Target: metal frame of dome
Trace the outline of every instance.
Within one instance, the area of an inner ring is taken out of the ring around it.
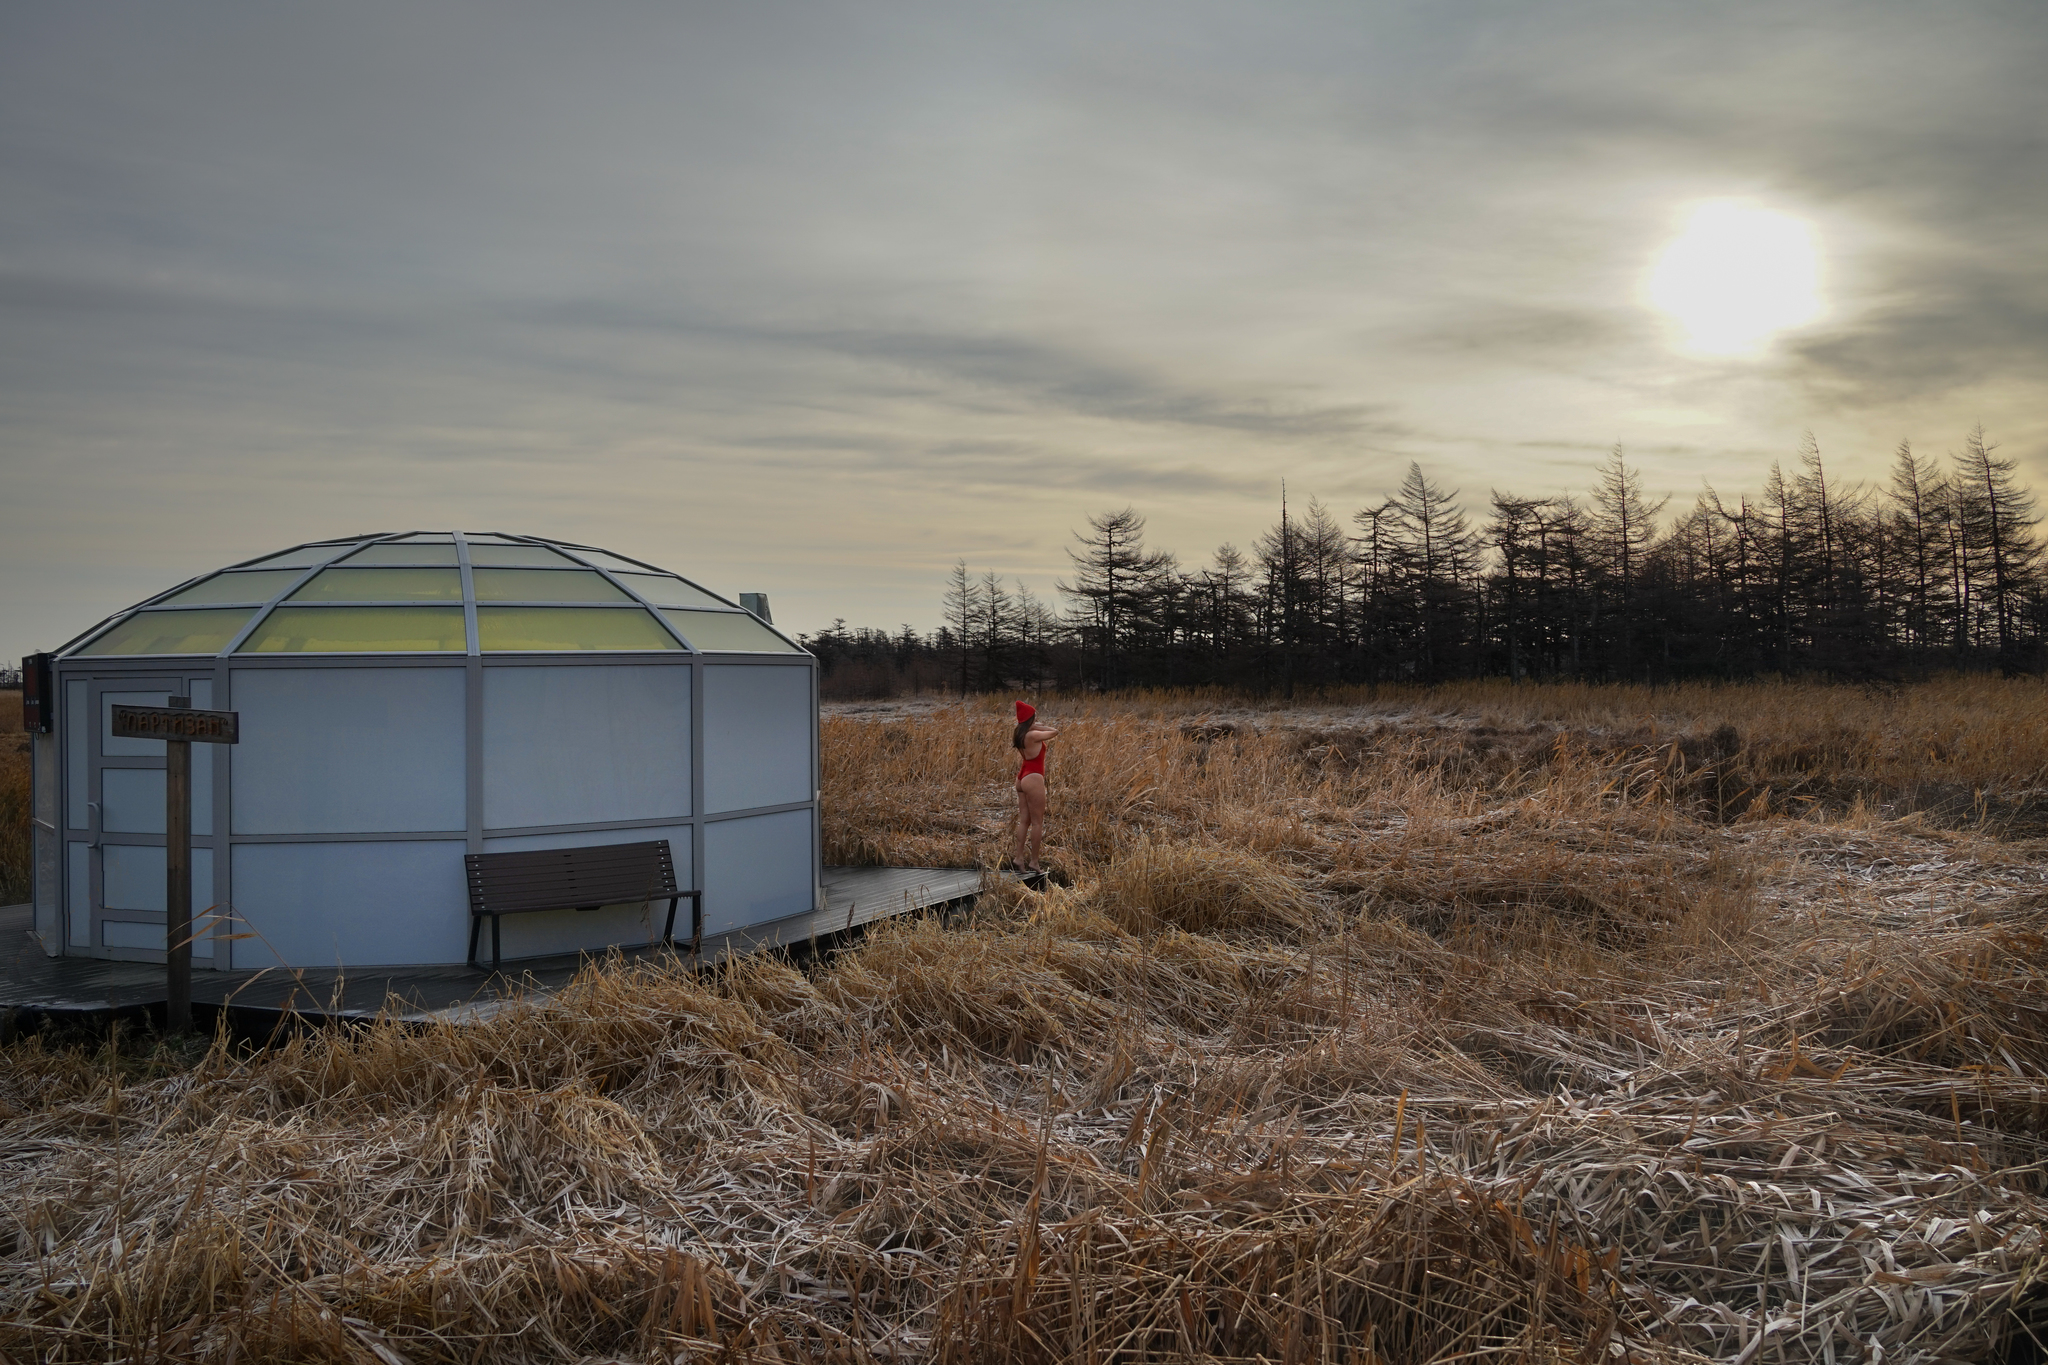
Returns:
[[[60,657],[226,656],[251,651],[251,642],[280,608],[291,611],[464,610],[464,646],[444,649],[292,649],[278,652],[338,654],[423,653],[616,652],[601,646],[555,646],[533,649],[483,643],[479,609],[485,612],[606,610],[628,612],[636,605],[653,618],[661,644],[635,648],[678,648],[695,653],[800,653],[801,646],[740,606],[669,570],[587,545],[512,534],[410,531],[372,534],[307,543],[197,576],[100,621],[56,650]],[[205,612],[219,616],[240,609],[250,614],[216,649],[93,650],[142,613]],[[331,571],[407,569],[456,570],[459,593],[426,598],[383,596],[297,600]],[[550,595],[479,596],[477,571],[493,576],[532,577],[539,573],[595,575],[617,595],[609,598]],[[292,576],[270,579],[265,591],[179,602],[207,585],[258,573]],[[489,562],[491,550],[532,549],[561,558],[561,564]],[[401,551],[374,564],[350,562],[379,547]],[[641,577],[680,585],[670,601],[655,584],[632,581]],[[425,550],[452,546],[452,562],[439,562]],[[729,644],[729,640],[748,640],[752,647]],[[410,550],[416,563],[402,562]]]
[[[817,661],[760,617],[674,573],[595,547],[530,535],[413,531],[311,542],[196,577],[101,621],[55,652],[55,730],[33,737],[36,925],[47,953],[161,961],[162,744],[110,736],[107,707],[185,692],[197,705],[241,712],[242,744],[194,747],[194,907],[212,909],[195,944],[195,967],[459,964],[467,951],[462,854],[670,838],[680,876],[704,891],[706,932],[760,935],[821,905]],[[333,637],[303,630],[279,648],[257,648],[282,618],[427,606],[462,617],[437,648],[329,648]],[[652,927],[636,907],[527,916],[505,921],[507,958],[644,941]],[[335,569],[402,573],[409,554],[457,574],[459,599],[442,580],[430,599],[297,598]],[[248,615],[184,652],[91,652],[141,619],[228,609]],[[606,615],[637,620],[637,646],[577,645],[556,627]],[[243,602],[206,601],[205,586],[230,575],[284,569]],[[492,639],[493,612],[545,613],[555,632]],[[573,572],[532,597],[524,575]],[[603,599],[564,597],[602,583]]]

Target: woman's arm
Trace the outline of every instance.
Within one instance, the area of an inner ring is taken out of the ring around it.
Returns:
[[[1028,732],[1026,738],[1027,742],[1043,742],[1057,735],[1058,731],[1052,727],[1034,724],[1033,728]]]

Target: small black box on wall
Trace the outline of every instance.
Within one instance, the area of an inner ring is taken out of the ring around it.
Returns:
[[[52,665],[54,656],[46,652],[27,656],[23,660],[21,673],[23,694],[23,730],[50,734],[54,729],[56,706]]]

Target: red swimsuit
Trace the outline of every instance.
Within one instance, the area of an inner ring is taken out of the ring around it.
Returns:
[[[1045,763],[1046,751],[1049,746],[1049,741],[1041,744],[1040,751],[1037,756],[1024,760],[1021,765],[1017,776],[1020,781],[1025,776],[1033,773],[1043,776],[1045,772]]]

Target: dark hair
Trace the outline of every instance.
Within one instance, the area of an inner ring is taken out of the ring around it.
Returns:
[[[1026,737],[1035,723],[1035,718],[1031,720],[1025,720],[1017,723],[1013,737],[1013,747],[1020,752],[1024,749]]]

